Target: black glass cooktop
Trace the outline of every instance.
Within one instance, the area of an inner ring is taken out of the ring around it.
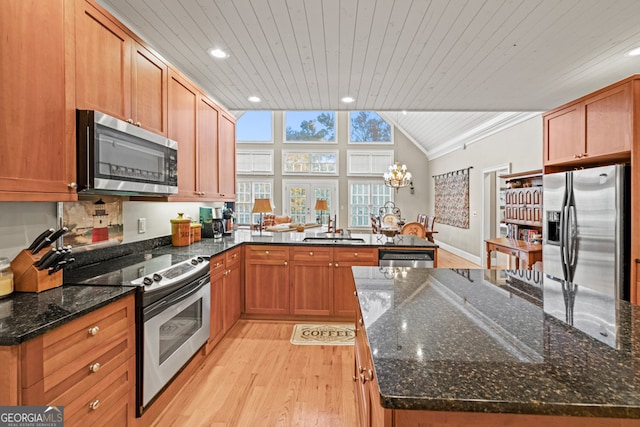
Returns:
[[[147,276],[190,258],[189,256],[170,254],[159,255],[145,254],[135,254],[127,256],[113,259],[67,271],[64,274],[64,284],[71,284],[99,285],[114,286],[133,286],[130,282],[143,276]]]

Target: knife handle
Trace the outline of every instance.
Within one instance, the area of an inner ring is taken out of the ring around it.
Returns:
[[[55,250],[51,250],[42,256],[39,260],[34,263],[34,266],[39,269],[46,263],[48,259],[54,256],[58,252]]]
[[[47,238],[50,242],[54,242],[60,237],[68,231],[68,229],[66,226],[59,229],[52,234]]]
[[[41,241],[52,234],[55,230],[54,228],[49,228],[36,237],[27,249],[27,250],[31,251],[32,250],[41,243]]]

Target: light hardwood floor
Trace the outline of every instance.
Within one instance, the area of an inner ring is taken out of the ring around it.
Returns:
[[[354,358],[352,346],[303,346],[293,345],[289,342],[294,322],[277,322],[240,320],[211,353],[197,372],[186,384],[156,420],[154,427],[176,426],[182,427],[217,426],[341,426],[350,427],[356,425],[355,398],[352,379]],[[449,252],[439,249],[437,266],[445,268],[478,268],[479,266]]]

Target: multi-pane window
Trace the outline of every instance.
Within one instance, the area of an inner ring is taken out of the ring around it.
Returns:
[[[393,143],[393,137],[392,126],[379,116],[376,112],[370,111],[355,111],[349,113],[349,121],[350,125],[349,134],[349,143],[376,143],[389,144]]]
[[[370,214],[377,214],[387,201],[393,201],[393,192],[392,188],[387,186],[383,183],[370,181],[349,181],[349,227],[370,227]]]
[[[338,151],[317,152],[298,150],[294,151],[290,150],[283,150],[283,160],[282,164],[283,170],[283,174],[303,174],[326,175],[338,175]]]
[[[267,198],[272,200],[273,196],[273,182],[269,180],[265,181],[238,180],[236,187],[236,220],[238,224],[253,224],[258,223],[260,214],[251,214],[255,198]]]
[[[288,111],[284,113],[285,135],[285,142],[303,142],[326,143],[336,143],[336,115],[334,111]]]
[[[263,143],[273,143],[273,115],[271,111],[246,111],[236,120],[236,142]]]

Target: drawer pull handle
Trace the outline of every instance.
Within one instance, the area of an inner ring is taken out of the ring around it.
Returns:
[[[360,374],[360,379],[363,384],[365,384],[367,381],[367,379],[365,375],[364,374]]]
[[[361,317],[358,321],[358,322],[362,327],[363,323],[363,319]]]
[[[357,296],[357,291],[355,291],[353,292],[354,296],[358,297]]]
[[[357,257],[358,255],[357,251],[356,253],[355,251],[354,256]]]
[[[101,367],[101,365],[99,362],[95,362],[89,366],[89,370],[94,373],[99,371]]]
[[[333,266],[332,265],[331,261],[330,263],[329,261],[329,267]]]
[[[339,263],[335,263],[335,267],[338,268],[339,267]]]
[[[91,327],[88,331],[89,334],[93,336],[97,335],[97,334],[100,330],[99,326],[93,326],[95,327]]]
[[[288,264],[288,262],[286,261],[284,261],[284,266],[287,266]]]
[[[237,257],[237,253],[233,253],[235,254],[232,254],[231,258],[236,258]]]
[[[100,405],[100,401],[97,399],[96,399],[89,404],[89,408],[92,410],[97,410]]]
[[[309,256],[313,256],[314,254],[311,250],[309,253]]]
[[[265,251],[265,254],[268,255],[271,253],[269,251]]]

